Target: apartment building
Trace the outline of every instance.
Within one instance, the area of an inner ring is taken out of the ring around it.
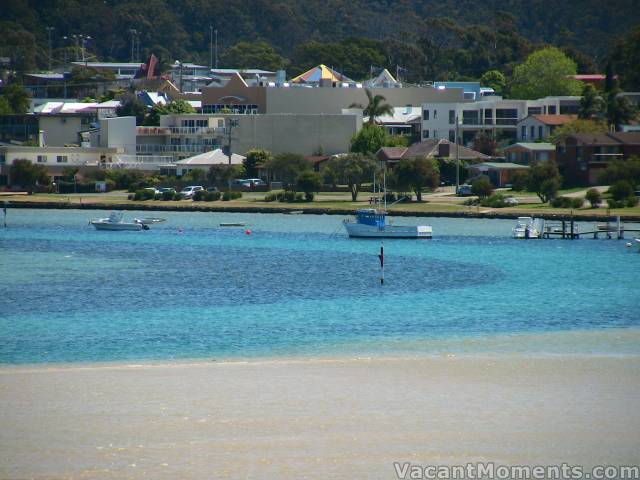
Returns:
[[[596,134],[592,133],[586,134],[576,134],[568,136],[565,140],[557,145],[556,155],[558,166],[562,175],[569,184],[580,185],[594,185],[598,183],[599,176],[606,168],[611,161],[618,159],[625,160],[633,155],[640,156],[640,132],[611,132]]]
[[[536,100],[522,100],[504,99],[498,96],[490,96],[478,101],[470,102],[430,102],[422,104],[423,111],[422,122],[422,139],[437,138],[455,141],[457,134],[461,144],[470,145],[479,132],[487,132],[499,139],[509,139],[516,142],[518,122],[530,115],[543,115],[572,114],[577,112],[579,108],[580,97],[547,97]]]

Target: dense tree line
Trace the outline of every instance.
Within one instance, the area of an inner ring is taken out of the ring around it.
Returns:
[[[48,61],[48,27],[54,27],[51,32],[54,66],[79,57],[82,45],[71,36],[80,34],[92,36],[85,44],[89,58],[124,61],[132,58],[130,29],[136,29],[140,46],[138,60],[144,60],[152,52],[167,64],[177,59],[208,64],[213,30],[218,32],[220,66],[254,66],[274,69],[284,67],[293,75],[320,62],[334,66],[355,79],[365,78],[373,67],[400,68],[402,79],[414,82],[438,79],[477,79],[488,70],[497,69],[508,75],[532,51],[545,44],[558,46],[577,63],[578,72],[592,71],[613,55],[615,71],[621,76],[622,89],[638,88],[637,60],[640,13],[636,0],[620,0],[604,3],[594,0],[570,0],[554,3],[552,9],[546,0],[513,0],[407,0],[399,2],[388,0],[315,0],[295,1],[269,0],[216,2],[205,0],[144,0],[6,0],[0,3],[0,56],[11,57],[13,68],[19,71],[46,68]]]

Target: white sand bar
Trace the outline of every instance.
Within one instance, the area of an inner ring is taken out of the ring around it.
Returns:
[[[0,478],[181,479],[246,478],[255,479],[394,479],[393,461],[424,465],[492,461],[504,464],[632,464],[640,462],[640,356],[526,356],[506,355],[446,356],[411,358],[293,360],[218,363],[206,362],[164,364],[2,368],[0,372]]]

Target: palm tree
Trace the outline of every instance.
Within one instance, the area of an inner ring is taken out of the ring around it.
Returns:
[[[362,104],[356,103],[351,104],[348,108],[359,108],[363,109],[363,115],[364,115],[369,117],[368,124],[373,125],[377,117],[387,114],[392,116],[393,112],[393,107],[387,103],[383,103],[387,99],[381,95],[375,95],[368,89],[364,89],[368,99],[367,105],[365,108]]]

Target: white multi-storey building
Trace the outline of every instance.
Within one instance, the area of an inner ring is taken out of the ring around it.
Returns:
[[[479,101],[467,102],[422,104],[422,139],[434,138],[455,141],[457,134],[461,144],[470,145],[477,134],[484,131],[491,133],[496,139],[507,138],[515,140],[517,136],[517,125],[519,121],[530,115],[542,114],[547,115],[576,113],[579,107],[580,97],[575,96],[567,97],[547,97],[536,100],[522,100],[506,99],[496,96],[491,96]]]

